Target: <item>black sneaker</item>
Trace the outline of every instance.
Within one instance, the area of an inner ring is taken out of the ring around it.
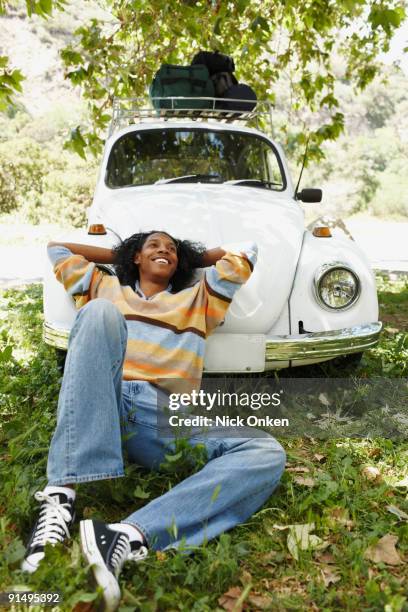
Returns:
[[[21,566],[22,570],[32,573],[36,571],[40,562],[45,556],[44,550],[46,543],[50,543],[54,545],[70,537],[70,530],[75,520],[74,501],[63,493],[57,493],[47,494],[43,491],[37,491],[34,496],[37,501],[42,502],[39,515],[31,533],[27,548],[26,555]]]
[[[139,542],[130,542],[127,534],[112,529],[102,522],[94,520],[82,520],[80,524],[81,547],[86,560],[92,567],[93,573],[97,584],[103,588],[104,608],[105,612],[112,612],[117,609],[121,596],[118,578],[124,563],[129,560],[134,561],[142,561],[148,554],[148,548]]]

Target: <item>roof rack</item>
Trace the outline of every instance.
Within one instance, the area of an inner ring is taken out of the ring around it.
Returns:
[[[153,97],[148,101],[144,98],[131,98],[123,99],[115,98],[113,102],[113,112],[109,132],[109,136],[119,129],[135,124],[164,122],[169,121],[173,122],[190,120],[199,122],[234,123],[245,123],[248,127],[252,127],[272,133],[272,104],[267,101],[258,101],[255,108],[250,111],[231,110],[223,108],[223,104],[234,102],[242,104],[254,105],[254,100],[245,100],[205,97],[179,97]],[[199,100],[203,108],[196,108]]]

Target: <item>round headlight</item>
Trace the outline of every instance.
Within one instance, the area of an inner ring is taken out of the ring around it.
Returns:
[[[319,269],[315,277],[315,290],[316,296],[320,304],[324,307],[331,310],[342,310],[351,306],[358,299],[360,292],[360,283],[356,274],[349,268],[341,264],[334,264],[324,266]]]

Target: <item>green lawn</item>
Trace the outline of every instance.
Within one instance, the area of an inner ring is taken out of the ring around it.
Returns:
[[[314,438],[284,440],[289,463],[281,485],[265,506],[247,522],[188,556],[172,552],[151,554],[147,561],[136,566],[128,565],[122,575],[122,610],[162,611],[253,610],[338,610],[399,612],[408,609],[407,581],[408,539],[408,443],[381,438],[319,441]],[[35,285],[24,289],[6,291],[1,298],[0,329],[0,393],[2,414],[0,480],[0,591],[22,584],[35,591],[60,591],[65,601],[59,610],[93,610],[99,596],[90,583],[87,569],[80,556],[77,530],[71,547],[49,547],[46,559],[35,576],[29,577],[18,570],[33,515],[31,495],[44,486],[48,445],[54,428],[57,399],[61,375],[53,351],[42,343],[41,286]],[[190,472],[194,453],[181,444],[179,458],[174,462],[170,456],[162,473],[150,473],[131,465],[128,469],[128,478],[82,485],[78,499],[78,517],[97,517],[113,521],[158,495]],[[380,345],[367,353],[353,375],[363,379],[379,376],[406,377],[408,372],[408,286],[402,282],[391,284],[379,278],[381,315],[385,328]],[[313,369],[313,375],[338,375],[332,364]]]

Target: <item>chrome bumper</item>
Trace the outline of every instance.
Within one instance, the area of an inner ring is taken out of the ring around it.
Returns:
[[[373,347],[378,343],[382,325],[381,321],[368,324],[360,325],[342,329],[323,332],[311,332],[294,336],[278,336],[267,339],[266,344],[265,361],[298,361],[311,359],[324,360],[351,353],[361,352]],[[46,343],[59,349],[67,349],[68,344],[69,330],[60,328],[45,322],[43,335]]]
[[[70,330],[59,328],[52,324],[44,322],[43,329],[43,339],[47,344],[56,348],[63,349],[67,350]]]
[[[296,361],[314,359],[328,359],[347,354],[361,352],[373,347],[378,343],[382,325],[380,321],[341,329],[323,332],[311,332],[294,336],[277,336],[266,341],[266,362],[273,361]]]

